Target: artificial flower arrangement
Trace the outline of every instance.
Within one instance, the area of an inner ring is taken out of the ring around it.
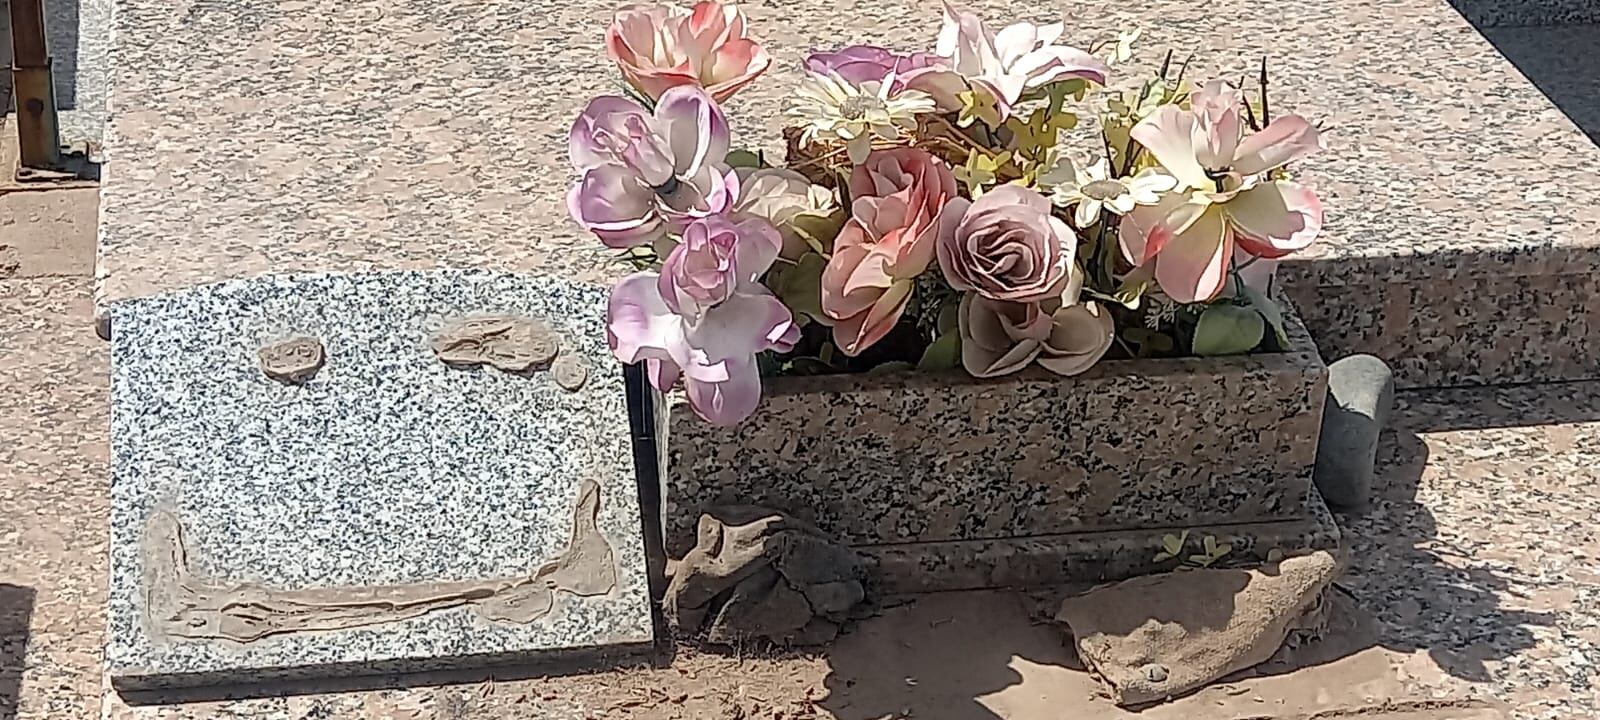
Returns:
[[[1060,44],[1063,24],[1014,23],[994,33],[978,16],[949,5],[932,53],[857,46],[810,54],[790,111],[786,164],[773,166],[763,154],[734,148],[722,104],[772,64],[736,7],[708,0],[691,7],[631,6],[618,11],[605,40],[631,91],[593,99],[572,126],[568,150],[581,177],[567,198],[573,219],[641,268],[613,288],[608,309],[608,341],[621,362],[644,364],[652,384],[663,392],[681,384],[694,411],[713,423],[734,425],[758,406],[763,374],[958,368],[983,379],[1035,366],[1063,375],[1082,373],[1103,358],[1233,354],[1284,346],[1283,318],[1268,289],[1273,262],[1312,243],[1322,224],[1322,207],[1312,191],[1286,178],[1285,165],[1320,149],[1319,131],[1301,116],[1270,112],[1263,62],[1256,98],[1224,80],[1191,85],[1168,56],[1157,74],[1124,91],[1104,90],[1113,66],[1127,62],[1137,33],[1124,33],[1086,51]],[[1083,110],[1097,90],[1104,94],[1099,112]]]

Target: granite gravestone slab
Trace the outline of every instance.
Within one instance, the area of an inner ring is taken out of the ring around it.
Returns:
[[[604,346],[605,289],[548,278],[462,271],[262,276],[118,303],[113,309],[113,509],[107,666],[116,687],[135,690],[264,680],[458,668],[507,662],[543,661],[648,646],[653,633],[622,371]]]

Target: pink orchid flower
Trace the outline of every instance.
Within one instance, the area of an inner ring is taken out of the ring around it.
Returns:
[[[1323,209],[1315,193],[1297,183],[1273,179],[1270,172],[1321,149],[1319,134],[1308,121],[1297,115],[1279,116],[1261,131],[1247,136],[1241,116],[1242,94],[1224,82],[1216,81],[1204,85],[1193,97],[1191,111],[1167,104],[1135,126],[1131,134],[1178,182],[1178,188],[1157,205],[1141,206],[1123,217],[1118,231],[1122,251],[1128,260],[1141,268],[1152,264],[1157,285],[1173,300],[1184,303],[1211,300],[1226,287],[1228,267],[1236,248],[1262,258],[1279,258],[1309,246],[1322,227]]]
[[[665,392],[682,379],[690,406],[704,419],[719,425],[733,425],[749,416],[759,404],[761,383],[755,355],[766,350],[789,351],[798,341],[801,333],[788,308],[759,281],[777,257],[783,243],[780,233],[762,218],[746,217],[736,221],[720,215],[693,220],[684,229],[683,241],[667,256],[660,273],[644,272],[628,276],[613,289],[608,306],[608,339],[615,356],[624,363],[645,362],[652,385]]]
[[[707,0],[697,3],[690,9],[664,4],[625,7],[617,12],[607,32],[607,50],[631,85],[654,100],[671,88],[686,85],[702,87],[718,101],[724,101],[764,72],[772,62],[764,49],[746,35],[745,18],[735,6]]]
[[[726,117],[711,97],[697,87],[687,86],[666,91],[652,114],[631,100],[616,96],[603,96],[592,100],[573,125],[569,135],[569,156],[583,176],[567,195],[571,216],[609,247],[622,248],[651,243],[692,219],[724,212],[738,196],[738,180],[725,163],[731,138]]]
[[[1043,87],[1060,80],[1077,78],[1100,84],[1105,82],[1109,68],[1103,61],[1080,49],[1056,44],[1066,29],[1063,23],[1040,25],[1024,22],[1008,25],[997,33],[991,31],[977,15],[946,2],[944,22],[938,37],[935,53],[949,66],[945,71],[922,71],[908,80],[912,88],[929,92],[943,110],[954,111],[963,108],[958,93],[968,91],[978,93],[995,106],[1000,122],[1008,117],[1025,92]]]

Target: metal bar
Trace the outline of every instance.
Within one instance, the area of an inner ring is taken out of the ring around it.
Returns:
[[[12,68],[14,93],[18,110],[19,156],[21,167],[45,170],[57,169],[61,166],[59,130],[50,58],[46,38],[43,0],[10,0],[13,56]]]

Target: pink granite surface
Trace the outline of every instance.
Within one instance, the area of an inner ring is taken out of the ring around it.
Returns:
[[[285,270],[467,266],[558,272],[586,280],[612,277],[622,269],[566,219],[561,198],[570,177],[562,149],[565,128],[586,99],[614,83],[599,45],[611,2],[592,0],[536,6],[477,0],[440,3],[315,0],[248,0],[230,5],[120,0],[97,294],[101,303],[222,279]],[[1589,270],[1600,225],[1600,151],[1443,0],[1345,0],[1313,3],[1255,0],[1117,2],[1089,0],[1068,8],[1069,36],[1081,42],[1124,27],[1146,27],[1146,61],[1165,45],[1197,52],[1193,74],[1238,73],[1264,53],[1274,57],[1276,107],[1296,109],[1329,125],[1330,151],[1300,170],[1328,202],[1328,231],[1321,245],[1286,274],[1322,286],[1462,276],[1545,275]],[[776,148],[780,105],[790,91],[801,53],[810,46],[872,40],[912,49],[931,42],[938,17],[934,0],[791,1],[746,4],[752,23],[779,61],[774,70],[730,107],[745,141]],[[970,2],[991,18],[1059,19],[1064,11],[1021,0]]]

